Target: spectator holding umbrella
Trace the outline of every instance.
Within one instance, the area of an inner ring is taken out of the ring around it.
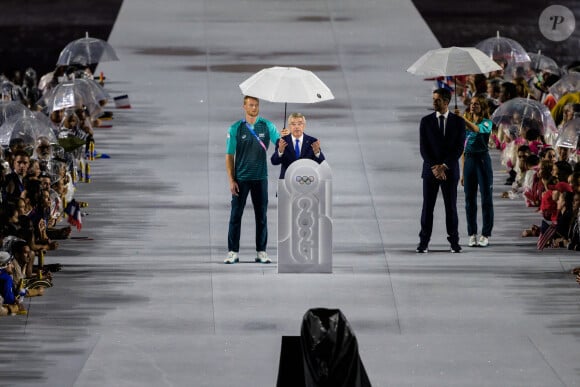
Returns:
[[[489,110],[486,95],[480,94],[471,99],[468,111],[463,116],[466,127],[466,139],[463,157],[463,172],[461,180],[465,195],[465,206],[469,239],[468,246],[472,247],[477,246],[484,247],[488,246],[493,226],[494,216],[492,192],[493,186],[493,172],[491,160],[488,149],[488,144],[493,124],[489,117]],[[483,224],[481,236],[477,240],[477,193],[478,187],[481,194],[482,220]]]

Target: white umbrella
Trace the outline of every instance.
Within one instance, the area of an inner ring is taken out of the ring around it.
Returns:
[[[253,75],[239,85],[241,92],[245,95],[254,97],[271,102],[281,102],[285,103],[285,117],[287,103],[315,103],[334,99],[332,92],[315,74],[310,71],[294,67],[282,67],[276,66],[269,68],[263,69]]]
[[[407,69],[408,73],[429,77],[452,76],[487,73],[492,71],[501,70],[500,66],[481,51],[472,47],[450,47],[430,50],[421,57]],[[457,109],[457,96],[455,92],[455,105]]]

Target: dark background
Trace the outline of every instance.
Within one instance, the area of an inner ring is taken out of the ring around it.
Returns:
[[[574,14],[577,26],[580,22],[580,0],[549,1],[535,0],[492,0],[484,1],[412,0],[414,4],[440,43],[443,48],[452,46],[467,47],[474,46],[484,39],[496,36],[498,30],[501,36],[513,39],[520,43],[529,52],[537,53],[540,49],[543,54],[552,58],[562,67],[580,59],[580,34],[577,27],[574,33],[566,40],[561,42],[554,42],[544,38],[539,29],[538,20],[543,10],[551,5],[561,5],[570,9]]]
[[[11,77],[15,69],[23,72],[28,67],[32,67],[37,71],[38,77],[54,69],[61,50],[71,41],[84,37],[87,31],[91,37],[107,40],[114,24],[121,6],[122,0],[20,0],[2,0],[0,4],[0,72]]]
[[[107,40],[110,34],[123,0],[2,0],[0,11],[0,72],[10,77],[16,69],[23,71],[30,66],[36,69],[39,76],[54,69],[59,53],[70,41],[84,37],[86,32],[93,37]],[[568,40],[561,42],[553,42],[544,38],[538,29],[538,18],[542,11],[550,5],[555,4],[566,6],[575,14],[576,22],[580,24],[580,0],[564,0],[556,2],[536,0],[517,1],[509,0],[472,1],[468,2],[444,0],[413,0],[414,4],[435,35],[442,47],[457,46],[475,46],[479,41],[496,35],[496,31],[500,31],[500,35],[516,40],[529,52],[541,52],[555,59],[562,67],[580,59],[580,33],[576,30]]]

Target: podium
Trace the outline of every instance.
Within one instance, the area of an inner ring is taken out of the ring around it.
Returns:
[[[311,159],[301,159],[292,163],[288,168],[283,179],[278,180],[278,273],[332,273],[332,175],[330,166],[324,160],[320,165]]]

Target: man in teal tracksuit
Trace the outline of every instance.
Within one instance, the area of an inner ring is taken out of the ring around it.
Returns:
[[[259,116],[259,99],[245,95],[243,108],[245,112],[245,119],[235,122],[228,130],[226,150],[226,168],[232,197],[228,236],[228,254],[223,263],[230,264],[239,262],[239,244],[241,229],[241,221],[248,194],[250,193],[254,209],[256,225],[256,262],[265,263],[270,263],[271,261],[266,252],[267,238],[267,217],[268,195],[267,162],[267,150],[270,143],[275,144],[280,137],[275,125],[271,122]]]

